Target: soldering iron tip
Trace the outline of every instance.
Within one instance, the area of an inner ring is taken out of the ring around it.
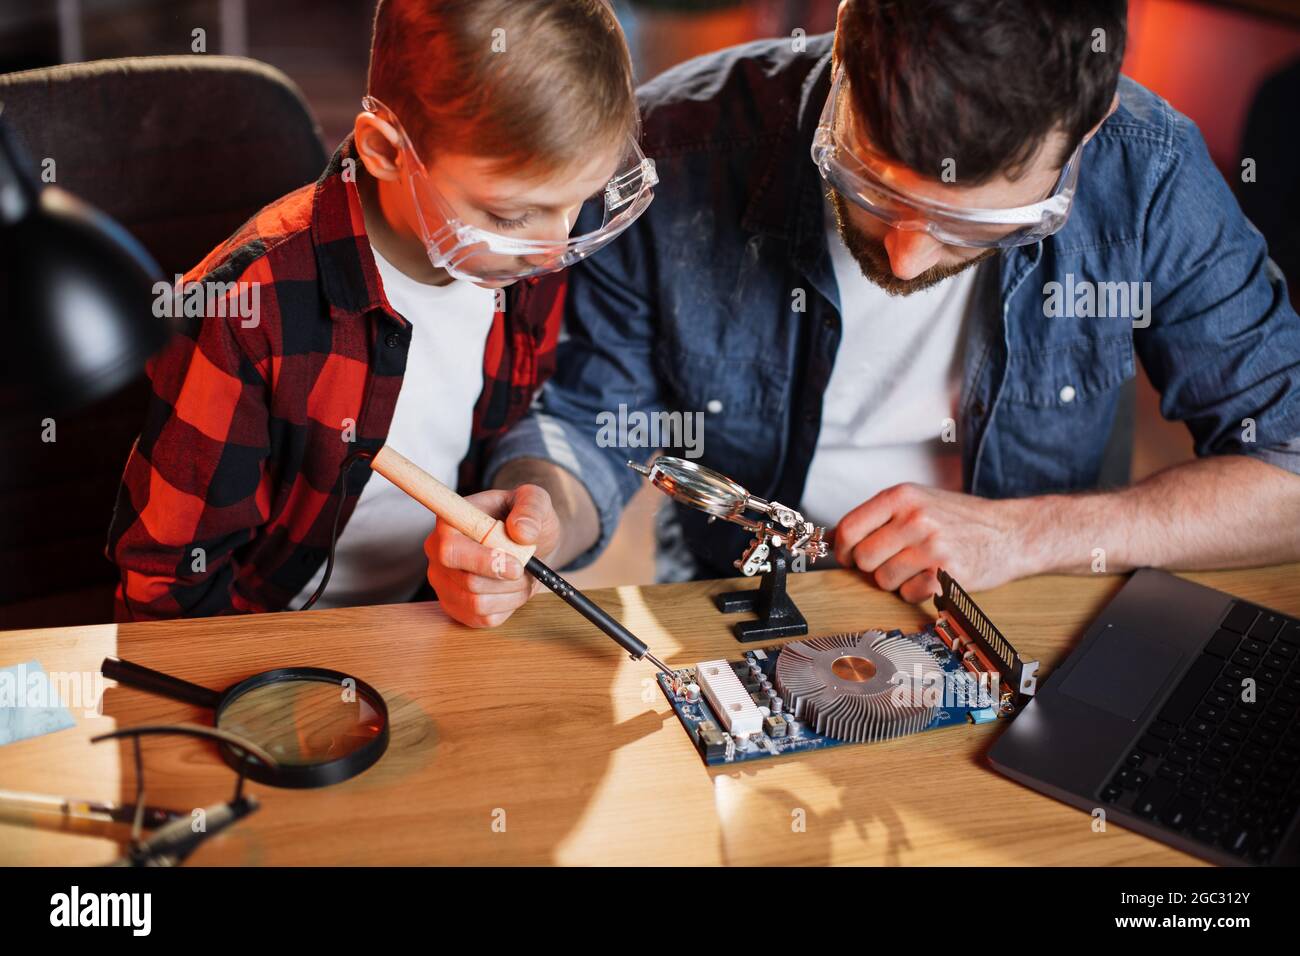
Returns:
[[[649,661],[662,672],[671,678],[675,676],[676,671],[666,665],[651,653],[648,651],[644,654],[644,659]]]

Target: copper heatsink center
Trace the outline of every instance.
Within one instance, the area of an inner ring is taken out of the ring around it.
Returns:
[[[862,657],[846,655],[835,660],[831,665],[831,670],[834,675],[844,680],[861,683],[871,680],[877,673],[876,665],[872,661]]]

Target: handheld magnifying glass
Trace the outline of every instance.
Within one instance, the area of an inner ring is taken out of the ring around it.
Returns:
[[[389,740],[388,710],[381,694],[364,682],[337,671],[311,667],[288,667],[261,672],[219,692],[128,661],[106,658],[100,668],[104,676],[133,688],[214,711],[215,726],[259,746],[276,760],[274,767],[225,742],[218,744],[220,755],[229,766],[261,784],[289,788],[314,788],[338,783],[364,772],[384,754]]]

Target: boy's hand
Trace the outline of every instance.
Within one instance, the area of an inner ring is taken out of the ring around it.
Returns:
[[[452,618],[471,627],[494,627],[502,623],[541,586],[512,555],[480,544],[440,520],[425,542],[429,581],[443,607]],[[512,490],[489,490],[466,496],[467,500],[489,515],[504,520],[507,533],[516,543],[536,545],[536,555],[544,561],[553,552],[559,541],[559,522],[548,492],[536,485],[524,484]]]

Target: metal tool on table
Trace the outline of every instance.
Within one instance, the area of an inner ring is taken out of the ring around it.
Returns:
[[[391,448],[383,447],[370,460],[370,467],[457,530],[483,545],[500,550],[516,558],[527,571],[628,652],[634,661],[646,660],[671,678],[675,672],[652,654],[646,645],[609,614],[535,556],[535,547],[519,544],[510,538],[502,521],[486,514],[438,480]]]
[[[114,740],[131,740],[134,751],[136,794],[131,836],[126,855],[107,865],[111,867],[174,867],[180,865],[207,840],[225,831],[258,809],[261,805],[253,795],[244,793],[244,782],[253,769],[279,771],[280,762],[259,745],[228,730],[191,724],[172,725],[144,725],[125,728],[91,737],[91,744]],[[227,751],[238,754],[241,762],[230,764],[238,773],[232,799],[201,809],[203,826],[194,826],[193,814],[180,815],[160,824],[148,838],[143,836],[144,820],[147,810],[141,737],[180,735],[216,741]]]
[[[0,789],[0,820],[32,820],[40,823],[47,822],[57,824],[83,820],[89,824],[133,823],[138,813],[135,807],[111,801]],[[141,815],[141,826],[146,829],[155,829],[183,816],[179,812],[159,807],[145,805]]]
[[[719,517],[745,528],[755,535],[742,555],[734,564],[746,577],[762,573],[760,588],[717,594],[715,602],[722,613],[757,612],[758,620],[739,622],[732,629],[739,641],[748,642],[808,634],[807,622],[786,591],[786,574],[792,567],[800,571],[799,563],[810,564],[829,553],[824,528],[814,524],[793,508],[754,496],[734,480],[711,469],[677,458],[660,456],[648,468],[630,460],[627,464],[674,500],[708,514],[710,523]],[[747,517],[746,511],[756,512],[760,518]]]
[[[107,865],[114,867],[174,867],[180,865],[205,842],[228,829],[258,809],[261,804],[251,795],[246,795],[237,800],[218,804],[203,809],[204,829],[196,830],[189,816],[164,824],[148,837],[134,843],[126,855]]]

